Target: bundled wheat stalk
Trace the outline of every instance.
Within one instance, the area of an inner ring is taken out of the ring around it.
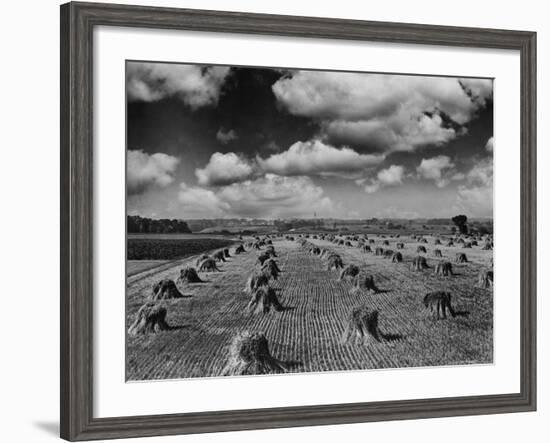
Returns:
[[[166,322],[167,311],[165,307],[155,302],[146,302],[138,311],[134,321],[128,330],[128,335],[136,335],[140,334],[153,333],[170,329],[169,325]]]
[[[342,337],[342,343],[367,343],[372,341],[377,342],[381,342],[381,334],[378,325],[378,320],[379,312],[365,305],[360,306],[360,307],[353,309],[348,319],[347,325]]]
[[[287,372],[289,368],[288,364],[273,357],[270,353],[267,339],[263,333],[254,333],[244,332],[235,337],[229,349],[229,359],[221,375],[256,375]]]
[[[152,300],[158,300],[178,298],[184,297],[178,289],[174,281],[168,279],[164,279],[154,285],[150,298]]]

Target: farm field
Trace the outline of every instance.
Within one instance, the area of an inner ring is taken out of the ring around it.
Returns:
[[[127,276],[132,276],[136,274],[140,273],[144,271],[156,268],[164,264],[170,262],[167,260],[127,260],[126,268]]]
[[[127,243],[127,260],[131,261],[136,260],[152,261],[165,260],[173,260],[200,253],[216,248],[226,247],[234,243],[236,239],[205,237],[191,237],[181,238],[181,235],[175,235],[176,238],[161,234],[159,238],[149,235],[138,238],[128,238]]]
[[[226,235],[206,233],[127,233],[127,239],[130,240],[142,239],[155,240],[185,240],[204,239],[208,239],[237,240],[239,236],[235,235]]]
[[[467,249],[457,246],[434,245],[435,237],[426,236],[426,253],[417,253],[418,242],[411,237],[387,238],[368,235],[376,241],[372,248],[388,241],[384,248],[396,250],[396,242],[403,242],[403,263],[392,263],[391,259],[362,252],[353,240],[346,246],[318,238],[308,238],[309,246],[314,245],[339,254],[345,265],[353,264],[374,277],[379,292],[354,291],[350,280],[340,280],[340,270],[327,271],[327,261],[294,240],[274,238],[273,242],[281,275],[270,283],[284,308],[281,312],[253,313],[247,308],[251,297],[243,291],[251,272],[260,268],[256,261],[262,250],[247,249],[243,254],[235,255],[231,246],[228,260],[218,264],[221,272],[199,273],[203,283],[177,284],[184,297],[161,301],[167,311],[166,321],[171,329],[151,334],[127,335],[126,376],[128,380],[166,379],[221,376],[228,362],[230,346],[236,336],[246,331],[263,333],[268,340],[271,356],[288,363],[288,372],[311,372],[491,363],[493,359],[493,290],[477,287],[479,270],[490,268],[493,252],[476,246]],[[196,266],[196,254],[138,272],[128,279],[126,329],[130,328],[139,309],[147,301],[155,284],[164,278],[176,281],[182,266]],[[352,309],[364,304],[379,311],[378,325],[383,339],[362,343],[342,341]],[[452,303],[457,316],[437,320],[423,304],[423,295],[433,291],[449,291],[452,296]],[[446,277],[434,274],[434,266],[440,259],[452,262],[454,275]],[[420,271],[411,271],[410,262],[418,255],[424,255],[430,268]],[[466,252],[468,263],[455,264],[455,254]],[[435,247],[441,250],[442,258],[433,257]]]

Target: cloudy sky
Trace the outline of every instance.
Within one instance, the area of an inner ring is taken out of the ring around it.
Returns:
[[[491,80],[481,79],[232,67],[158,63],[127,62],[127,176],[128,212],[148,217],[193,218],[243,217],[262,218],[317,217],[358,218],[383,217],[405,218],[426,217],[449,217],[460,212],[472,217],[492,217],[493,167],[493,89]]]

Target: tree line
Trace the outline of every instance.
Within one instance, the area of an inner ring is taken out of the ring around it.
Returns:
[[[127,215],[127,233],[192,233],[188,225],[185,221],[176,219],[152,219],[139,216],[135,216]]]

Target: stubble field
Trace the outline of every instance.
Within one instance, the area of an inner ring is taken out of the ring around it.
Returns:
[[[348,247],[312,236],[307,242],[339,254],[345,265],[354,264],[374,277],[379,292],[353,291],[350,280],[340,280],[340,271],[327,271],[327,261],[313,254],[296,241],[279,238],[272,239],[281,273],[277,279],[270,282],[285,309],[280,312],[254,313],[247,308],[251,296],[243,292],[248,278],[259,266],[257,261],[260,250],[247,249],[242,255],[233,255],[234,248],[230,248],[231,257],[219,265],[221,272],[198,273],[205,283],[177,285],[184,297],[161,301],[167,310],[169,330],[127,337],[126,374],[128,380],[164,379],[220,376],[228,361],[230,344],[238,334],[246,331],[265,333],[271,354],[281,361],[291,362],[289,372],[310,372],[491,363],[493,358],[493,290],[477,287],[479,270],[491,268],[492,251],[476,246],[464,250],[460,245],[450,247],[434,245],[434,238],[427,236],[425,256],[430,267],[422,271],[412,271],[409,264],[417,254],[418,243],[411,237],[394,238],[368,237],[376,240],[373,249],[387,240],[390,244],[383,247],[395,250],[397,242],[404,242],[402,263],[361,251],[353,240]],[[130,327],[140,307],[147,301],[155,284],[162,279],[177,280],[181,268],[188,265],[195,267],[196,257],[190,257],[128,278],[126,328]],[[344,343],[342,339],[351,311],[362,304],[379,311],[379,328],[384,340],[365,343]],[[457,316],[437,320],[422,303],[424,295],[432,291],[450,291]],[[434,273],[434,266],[440,259],[453,262],[453,276],[443,277]],[[455,255],[459,252],[467,253],[468,263],[455,264]],[[433,252],[435,248],[441,249],[443,258],[434,258]]]

